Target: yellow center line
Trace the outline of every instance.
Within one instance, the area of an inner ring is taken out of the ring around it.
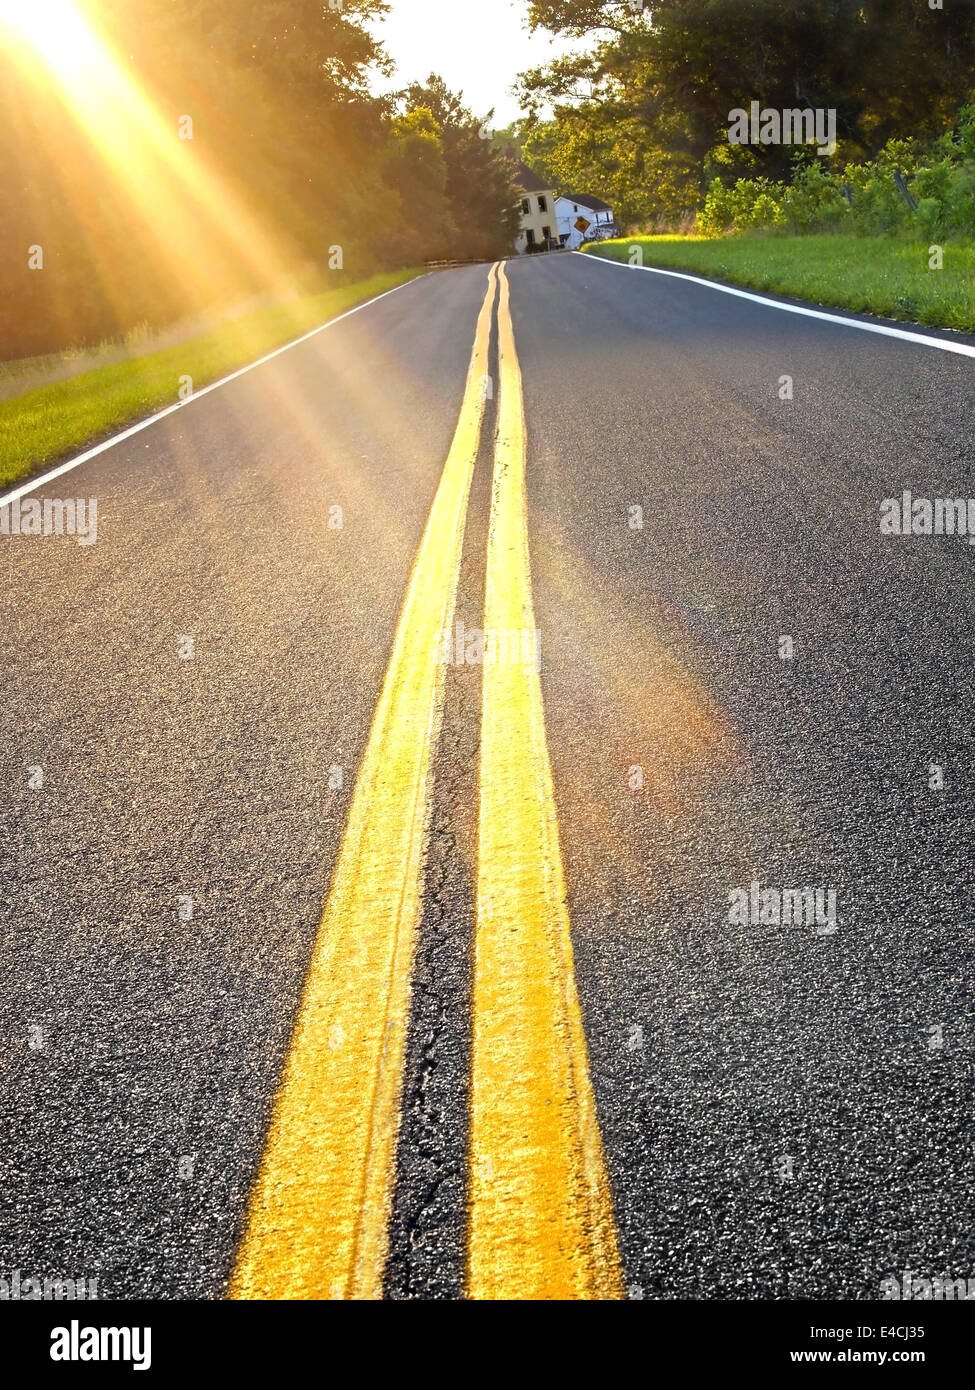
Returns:
[[[399,1117],[414,945],[421,904],[421,874],[432,783],[432,757],[442,708],[444,669],[438,657],[440,634],[452,625],[469,493],[480,438],[497,270],[493,267],[480,313],[457,427],[414,565],[355,789],[266,1142],[229,1291],[230,1298],[381,1298]]]
[[[570,928],[539,676],[522,643],[504,637],[515,631],[534,633],[525,490],[526,440],[521,380],[510,313],[508,283],[502,266],[499,311],[499,401],[486,581],[485,630],[494,637],[496,657],[483,671],[471,1119],[468,1296],[478,1299],[609,1299],[623,1296],[616,1233],[574,976]],[[499,660],[502,650],[519,653],[519,660]]]

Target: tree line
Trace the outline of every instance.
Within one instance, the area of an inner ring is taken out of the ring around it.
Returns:
[[[516,134],[525,162],[560,186],[595,193],[613,204],[621,221],[632,226],[677,219],[699,208],[705,192],[716,178],[730,186],[743,177],[788,180],[795,151],[784,145],[729,145],[727,134],[730,113],[756,100],[769,109],[820,108],[836,110],[838,145],[835,164],[870,161],[894,139],[932,140],[951,126],[960,107],[975,97],[975,0],[688,0],[539,0],[527,0],[531,27],[583,42],[580,51],[521,75],[527,117]]]
[[[95,65],[86,49],[53,69],[15,37],[0,50],[0,358],[10,359],[113,338],[143,324],[152,328],[254,294],[298,283],[314,288],[444,256],[493,257],[509,248],[518,222],[511,166],[487,135],[486,116],[475,116],[436,74],[387,98],[370,94],[370,77],[391,67],[372,25],[388,9],[383,0],[288,0],[85,0],[81,8],[100,42]]]

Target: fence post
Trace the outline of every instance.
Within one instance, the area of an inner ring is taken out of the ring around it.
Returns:
[[[893,172],[893,177],[898,190],[911,212],[916,212],[918,206],[916,201],[907,186],[906,180],[900,170],[896,169]]]

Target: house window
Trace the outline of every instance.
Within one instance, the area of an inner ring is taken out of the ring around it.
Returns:
[[[550,226],[543,226],[542,230],[542,234],[543,240],[547,243],[550,238]]]
[[[531,210],[529,198],[522,199],[521,209],[523,215],[529,215]]]
[[[545,197],[539,194],[538,199],[538,204],[539,212],[543,213],[547,212],[547,202]]]
[[[535,234],[534,229],[527,227],[526,232],[527,245],[532,247],[535,243]]]

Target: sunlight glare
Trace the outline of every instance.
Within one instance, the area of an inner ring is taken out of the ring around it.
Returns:
[[[42,59],[53,69],[64,73],[89,65],[97,55],[97,45],[87,23],[73,0],[0,0],[0,24],[17,30]]]

